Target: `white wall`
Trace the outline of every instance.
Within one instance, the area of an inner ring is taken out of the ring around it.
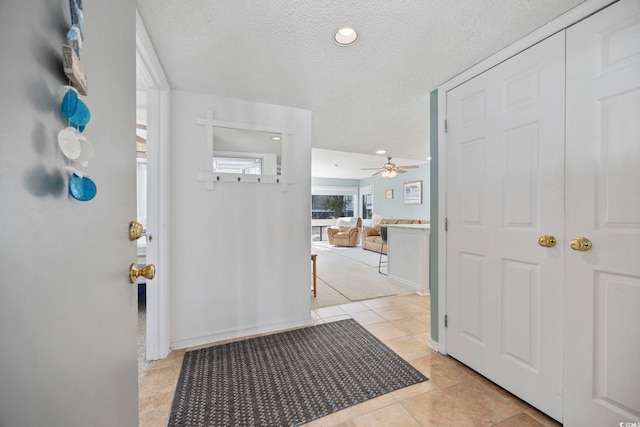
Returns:
[[[221,339],[305,324],[310,321],[310,227],[311,111],[223,98],[181,91],[171,92],[171,240],[171,341],[173,349],[211,342]],[[214,190],[207,190],[204,183],[197,180],[197,172],[205,170],[206,158],[206,127],[195,123],[197,118],[204,118],[207,111],[213,111],[214,119],[290,129],[296,133],[291,139],[291,161],[283,165],[283,179],[293,183],[285,193],[280,184],[217,182]]]
[[[365,178],[360,180],[360,186],[370,185],[374,185],[374,213],[380,214],[382,218],[417,219],[430,220],[430,163],[426,163],[415,169],[410,169],[404,174],[397,175],[393,178],[389,179],[378,176]],[[404,183],[415,181],[422,181],[422,204],[405,205],[403,199]],[[393,190],[393,199],[385,199],[385,191],[389,189]]]

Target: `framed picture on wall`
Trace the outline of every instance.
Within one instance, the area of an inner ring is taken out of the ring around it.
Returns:
[[[403,204],[422,204],[422,180],[418,181],[408,182],[403,184]]]
[[[393,189],[388,189],[386,190],[385,191],[385,199],[393,199]]]

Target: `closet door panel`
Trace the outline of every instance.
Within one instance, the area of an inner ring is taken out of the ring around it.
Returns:
[[[565,425],[618,425],[622,422],[639,422],[640,414],[640,308],[640,1],[622,0],[567,30],[566,230],[567,242],[580,237],[587,237],[593,245],[586,251],[577,251],[567,247],[565,300]]]
[[[447,96],[447,213],[449,228],[447,235],[447,312],[448,318],[447,351],[453,356],[503,387],[557,419],[562,417],[562,316],[563,252],[561,248],[564,222],[564,33],[559,33],[449,92]],[[537,243],[539,236],[553,234],[559,241],[557,247],[542,247]]]

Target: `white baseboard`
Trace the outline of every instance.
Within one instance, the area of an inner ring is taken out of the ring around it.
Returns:
[[[421,295],[428,295],[424,293],[423,294],[423,289],[419,287],[414,283],[403,278],[397,277],[398,276],[387,275],[388,278],[391,282],[404,288],[415,292]]]
[[[312,319],[310,318],[301,320],[283,323],[264,325],[259,325],[255,327],[235,330],[222,332],[199,337],[171,340],[171,349],[174,350],[206,345],[226,340],[253,336],[263,334],[279,332],[294,328],[312,325]]]
[[[439,352],[439,343],[430,338],[429,337],[428,344],[427,342],[428,347],[432,349],[437,352]]]

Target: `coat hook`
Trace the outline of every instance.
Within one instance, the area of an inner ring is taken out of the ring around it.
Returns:
[[[217,181],[220,181],[220,176],[215,177],[217,178]]]

